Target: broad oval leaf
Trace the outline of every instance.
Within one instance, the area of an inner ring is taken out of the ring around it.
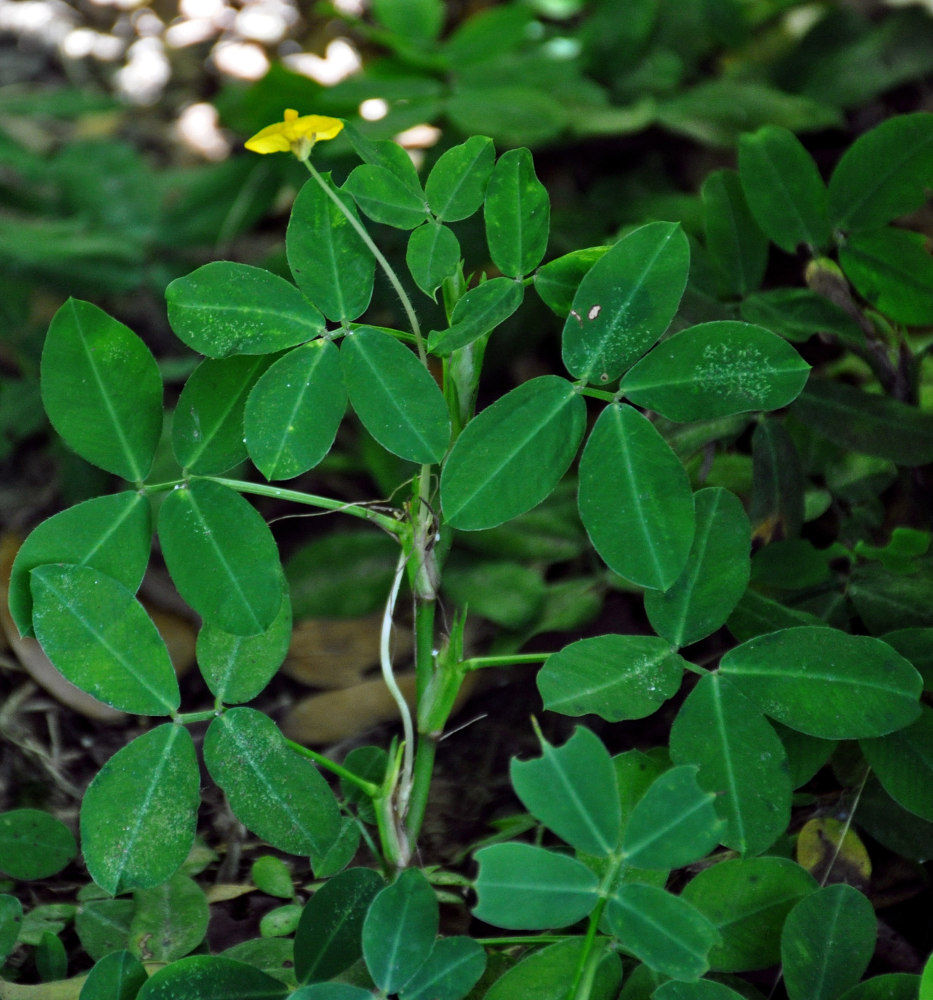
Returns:
[[[291,750],[273,721],[261,712],[248,708],[235,708],[214,719],[205,735],[204,746],[205,762],[213,778],[224,791],[236,816],[255,834],[280,850],[305,856],[322,854],[331,845],[339,830],[339,812],[333,793],[312,763]]]
[[[180,697],[176,676],[165,644],[145,610],[132,593],[116,580],[91,567],[66,564],[47,564],[33,569],[30,575],[34,605],[33,620],[36,634],[47,656],[69,681],[106,704],[123,711],[144,715],[169,715],[179,707]]]
[[[562,337],[562,354],[564,365],[573,376],[600,385],[613,382],[656,342],[666,330],[677,311],[687,280],[690,258],[688,239],[678,224],[653,222],[634,230],[617,243],[594,264],[582,279],[573,298],[572,308],[565,322]]]
[[[669,642],[654,636],[608,634],[580,639],[548,657],[537,676],[537,685],[546,709],[572,716],[595,714],[610,722],[648,717],[678,691],[686,662],[672,650]]]
[[[370,905],[362,927],[362,949],[367,968],[375,983],[386,994],[399,992],[425,963],[433,948],[439,925],[439,907],[434,891],[422,872],[416,868],[410,868],[400,874],[394,882],[380,891]]]
[[[509,150],[501,155],[495,165],[486,187],[484,209],[487,241],[491,258],[502,274],[512,278],[520,278],[534,270],[544,257],[548,241],[550,221],[550,203],[548,193],[535,174],[533,159],[529,150],[523,147]]]
[[[812,380],[793,404],[791,413],[809,427],[844,448],[885,459],[907,466],[923,465],[933,461],[933,415],[895,399],[866,392],[845,383],[825,380]]]
[[[375,870],[363,868],[350,868],[338,874],[324,883],[311,897],[305,905],[295,934],[295,973],[300,983],[328,980],[346,970],[362,956],[361,931],[370,903],[384,886],[384,881]]]
[[[198,635],[196,650],[198,667],[208,687],[217,700],[228,705],[250,701],[264,689],[286,657],[292,636],[292,603],[284,594],[278,615],[266,631],[253,636],[241,636],[228,633],[209,623],[204,623]]]
[[[703,857],[718,844],[723,825],[712,805],[716,794],[703,791],[696,782],[696,766],[678,766],[667,771],[655,780],[635,806],[627,822],[621,847],[626,864],[636,868],[668,871],[685,866]]]
[[[400,1000],[458,1000],[466,996],[482,975],[486,967],[486,954],[481,944],[472,938],[464,936],[455,936],[437,940],[429,957],[400,993]]]
[[[437,289],[445,279],[455,274],[460,263],[461,253],[459,241],[453,231],[446,226],[428,221],[411,232],[406,251],[406,263],[413,279],[420,289],[433,298]]]
[[[758,288],[764,276],[768,260],[768,240],[751,214],[736,170],[716,170],[706,178],[701,189],[705,241],[706,247],[717,269],[721,289],[727,296],[743,297]]]
[[[275,542],[267,525],[255,508],[233,490],[209,480],[194,480],[186,486],[172,490],[162,503],[158,521],[158,533],[167,567],[180,594],[205,620],[234,635],[258,635],[270,627],[278,614],[282,600],[282,571]]]
[[[15,879],[25,880],[44,879],[61,871],[77,854],[77,846],[73,835],[67,826],[49,813],[31,808],[22,808],[0,813],[0,871]]]
[[[801,142],[789,129],[776,125],[765,125],[754,133],[742,135],[739,141],[739,172],[742,185],[749,206],[758,223],[771,240],[788,253],[794,253],[801,243],[815,250],[827,245],[831,236],[827,212],[827,192],[816,164]]]
[[[23,911],[21,901],[14,896],[7,894],[0,894],[0,958],[5,960],[16,946],[23,918]]]
[[[90,566],[116,580],[134,594],[141,582],[150,557],[152,532],[150,500],[135,490],[120,493],[91,499],[60,512],[40,523],[27,537],[19,549],[12,565],[9,587],[9,608],[15,624],[23,636],[33,635],[30,571],[45,563],[65,563]]]
[[[170,283],[165,291],[170,325],[179,339],[198,352],[212,358],[222,358],[235,354],[263,354],[283,350],[319,336],[326,326],[320,314],[296,287],[281,277],[261,268],[229,261],[213,261]]]
[[[862,893],[847,884],[835,884],[823,887],[799,901],[787,917],[781,934],[781,949],[783,970],[789,1000],[833,1000],[858,983],[872,956],[876,944],[877,922],[872,905]]]
[[[690,552],[695,527],[692,496],[686,472],[675,454],[647,418],[630,406],[614,404],[605,407],[594,425],[579,462],[579,515],[597,552],[610,569],[634,583],[649,588],[665,590],[679,578]]]
[[[364,213],[376,222],[402,229],[413,229],[425,221],[429,213],[424,193],[403,181],[398,175],[384,166],[365,163],[355,167],[340,190],[350,195]]]
[[[919,699],[923,680],[913,666],[884,642],[874,637],[851,635],[835,629],[803,626],[760,635],[729,651],[721,660],[720,671],[766,714],[799,731],[825,739],[856,739],[881,736],[909,725],[920,713]]]
[[[785,749],[773,729],[755,707],[735,686],[718,674],[709,674],[701,678],[682,706],[671,728],[670,749],[672,759],[678,764],[693,764],[699,768],[698,781],[703,788],[718,795],[715,808],[727,825],[720,838],[723,844],[743,854],[757,854],[769,847],[786,827],[789,820],[792,793]]]
[[[131,952],[150,962],[168,963],[179,959],[192,952],[204,939],[209,919],[209,907],[204,889],[185,873],[178,872],[166,882],[150,888],[138,888],[134,893],[134,911],[130,925],[127,945]]]
[[[573,305],[573,299],[578,287],[584,276],[600,258],[612,248],[608,246],[598,246],[570,252],[545,264],[535,272],[534,287],[543,302],[559,317],[566,318]]]
[[[162,430],[162,379],[151,351],[133,331],[92,304],[71,298],[57,311],[49,327],[41,358],[41,392],[43,405],[55,430],[72,450],[91,463],[131,482],[140,482],[148,473]]]
[[[531,380],[510,391],[475,417],[457,439],[445,463],[441,478],[441,496],[445,519],[459,530],[477,530],[496,526],[534,507],[552,492],[572,462],[585,429],[586,407],[583,399],[568,381],[553,375],[546,375]]]
[[[294,349],[276,362],[257,380],[250,393],[244,411],[245,445],[253,462],[268,480],[289,479],[304,473],[319,463],[329,452],[346,409],[347,396],[343,381],[338,350],[331,342],[320,339]]]
[[[842,156],[835,168],[829,182],[829,210],[833,226],[846,231],[872,230],[910,212],[924,203],[933,173],[933,115],[925,111],[890,118],[857,139]]]
[[[268,367],[270,359],[265,356],[235,355],[220,359],[208,358],[199,365],[188,379],[179,397],[172,422],[172,444],[175,457],[186,472],[205,475],[218,475],[236,466],[246,458],[247,450],[244,438],[244,411],[248,395],[259,377]]]
[[[708,956],[711,948],[719,942],[718,932],[701,913],[684,899],[652,885],[628,882],[616,888],[607,905],[606,916],[609,926],[624,950],[632,954],[654,971],[676,980],[690,981],[699,979],[709,968]]]
[[[646,612],[653,628],[674,646],[683,647],[708,636],[725,623],[745,592],[750,574],[751,527],[741,501],[727,490],[718,487],[700,490],[693,495],[696,524],[696,530],[686,565],[674,584],[667,591],[647,591],[644,598]]]
[[[196,955],[186,957],[156,970],[139,991],[136,1000],[235,1000],[284,1000],[292,991],[279,980],[249,964],[221,956]]]
[[[603,858],[616,849],[621,832],[621,817],[618,793],[611,759],[603,743],[588,729],[578,725],[568,741],[558,748],[541,738],[542,757],[530,761],[511,760],[510,775],[515,792],[532,815],[577,850]]]
[[[469,290],[457,303],[451,316],[450,327],[444,330],[432,331],[428,340],[428,350],[440,356],[448,356],[454,351],[466,346],[493,330],[515,312],[522,303],[524,292],[521,284],[509,278],[500,277],[491,279]]]
[[[539,949],[533,949],[495,981],[483,1000],[515,1000],[521,998],[540,1000],[564,1000],[567,992],[566,984],[570,983],[579,968],[583,956],[584,940],[582,936],[575,936]],[[616,1000],[622,980],[622,967],[618,955],[613,951],[606,949],[594,975],[589,994],[590,1000]]]
[[[478,900],[473,912],[478,919],[502,928],[534,930],[569,926],[589,914],[598,900],[598,878],[591,870],[575,858],[528,844],[508,843],[481,848],[474,855],[480,867],[475,884]]]
[[[154,887],[168,880],[182,865],[193,846],[200,795],[200,777],[193,741],[184,727],[167,723],[138,737],[110,758],[90,784],[82,802],[80,824],[82,850],[90,875],[100,887],[113,895],[129,889]]]
[[[809,872],[787,858],[765,857],[761,858],[729,859],[700,871],[683,890],[682,896],[708,918],[720,934],[721,943],[714,947],[709,956],[711,969],[720,972],[734,972],[767,968],[780,962],[780,932],[788,913],[797,902],[817,889],[819,885]]]
[[[482,205],[488,181],[495,165],[495,153],[492,140],[486,136],[475,135],[442,153],[432,168],[424,185],[431,210],[438,219],[447,222],[459,221],[472,215]]]
[[[918,719],[905,728],[881,738],[861,741],[860,746],[869,764],[885,789],[900,805],[926,820],[933,821],[933,709],[923,705]]]
[[[89,972],[82,986],[79,1000],[135,1000],[141,988],[147,981],[148,975],[144,966],[136,957],[125,950],[110,952],[99,959]]]
[[[301,987],[292,993],[288,993],[288,1000],[370,1000],[373,995],[371,991],[358,986],[337,982],[321,982]]]
[[[844,272],[861,296],[872,306],[897,322],[907,325],[928,325],[933,323],[933,260],[923,234],[890,227],[874,231],[853,235],[839,249],[839,260]]]
[[[359,222],[355,207],[348,197],[339,193],[328,178],[322,178],[323,187],[313,177],[304,184],[294,202],[286,235],[286,249],[289,266],[299,288],[329,320],[342,323],[356,320],[368,307],[373,290],[376,259],[335,201],[339,200],[348,214]]]
[[[410,461],[421,463],[435,463],[441,460],[449,443],[451,430],[450,419],[442,392],[427,369],[412,351],[393,336],[380,330],[363,326],[353,331],[343,340],[340,351],[340,360],[351,405],[370,434],[390,452]]]
[[[796,398],[805,385],[810,367],[787,341],[760,327],[741,322],[726,320],[701,324],[679,332],[655,347],[623,377],[620,386],[629,400],[673,420],[683,422],[704,420],[754,410],[772,410],[786,405]]]

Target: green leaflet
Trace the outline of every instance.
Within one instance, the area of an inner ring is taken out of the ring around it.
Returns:
[[[597,903],[598,880],[592,871],[575,858],[523,843],[505,843],[482,848],[474,854],[480,868],[475,885],[479,901],[473,911],[477,918],[498,927],[531,930],[569,926],[586,916]]]
[[[37,526],[19,548],[11,570],[9,590],[9,606],[14,621],[22,636],[33,635],[32,616],[32,598],[29,579],[30,571],[44,563],[59,562],[92,567],[116,580],[134,594],[138,588],[150,560],[152,526],[149,499],[135,491],[127,491],[92,499],[55,514]]]
[[[250,701],[264,689],[286,657],[292,634],[292,606],[287,594],[284,594],[278,614],[267,630],[254,636],[243,636],[231,634],[207,622],[203,624],[198,634],[196,650],[198,667],[210,691],[221,703],[234,704]]]
[[[704,234],[706,247],[718,271],[722,291],[728,296],[743,297],[757,288],[763,279],[768,259],[768,240],[750,212],[737,172],[730,170],[718,170],[710,174],[705,180],[701,190],[704,212]]]
[[[351,405],[366,428],[383,447],[402,458],[419,463],[435,463],[440,461],[448,446],[451,431],[450,420],[444,398],[437,384],[412,351],[393,336],[380,330],[364,326],[356,329],[343,340],[340,351],[340,361]]]
[[[846,151],[838,162],[829,182],[829,213],[834,227],[850,232],[876,229],[922,205],[933,173],[933,113],[920,112],[893,117],[859,137]]]
[[[533,379],[513,389],[475,417],[459,436],[445,462],[441,478],[441,497],[445,518],[456,528],[469,531],[493,527],[529,510],[549,495],[563,476],[575,455],[585,428],[586,405],[570,383],[556,376],[548,375]]]
[[[780,959],[780,932],[788,913],[797,901],[816,890],[817,882],[810,873],[790,859],[779,857],[729,859],[701,871],[685,887],[682,896],[706,916],[719,932],[722,941],[710,952],[710,966],[714,971],[727,972],[761,969],[777,964]]]
[[[789,817],[791,791],[785,751],[773,729],[742,693],[720,673],[703,676],[682,705],[671,729],[670,745],[671,757],[677,764],[693,764],[699,768],[698,780],[701,787],[719,794],[715,807],[727,826],[721,837],[722,843],[745,855],[757,854],[769,847],[786,827]]]
[[[208,358],[198,366],[188,379],[179,397],[172,423],[172,444],[175,457],[186,472],[204,475],[219,475],[241,463],[247,455],[243,426],[247,397],[257,380],[268,367],[272,359],[267,356],[235,355],[219,359]]]
[[[720,671],[766,714],[797,730],[826,739],[845,739],[881,736],[902,728],[916,719],[920,710],[918,702],[923,680],[910,663],[879,639],[848,634],[832,628],[803,626],[785,629],[753,638],[729,651],[721,660]]]
[[[909,466],[922,465],[933,460],[933,415],[891,398],[866,392],[845,383],[814,379],[794,403],[791,412],[809,427],[842,447]]]
[[[212,722],[205,737],[204,748],[205,762],[211,775],[226,794],[234,813],[251,831],[278,849],[300,855],[318,855],[330,846],[338,831],[339,817],[336,801],[329,787],[313,765],[290,749],[274,722],[261,712],[246,707],[232,709]]]
[[[282,602],[282,573],[276,545],[266,524],[255,508],[233,490],[209,480],[194,480],[185,487],[175,489],[166,496],[159,513],[158,532],[167,566],[179,593],[206,621],[231,634],[249,636],[265,632],[276,618]]]
[[[621,847],[626,863],[635,868],[667,871],[685,866],[703,857],[719,843],[723,825],[713,808],[714,794],[702,790],[696,782],[697,767],[681,766],[668,770],[655,780],[636,804],[627,821]]]
[[[630,406],[614,404],[606,407],[596,421],[582,454],[579,467],[579,507],[581,518],[596,551],[612,571],[641,586],[663,590],[671,586],[681,573],[689,555],[695,527],[692,496],[686,474],[675,454],[647,418]]]
[[[461,253],[459,241],[451,229],[439,223],[427,222],[412,231],[408,243],[406,253],[406,263],[413,279],[420,289],[433,298],[438,287],[449,277],[455,274],[460,263]]]
[[[425,189],[431,210],[438,219],[448,223],[468,218],[482,205],[488,181],[493,171],[495,160],[495,153],[492,140],[482,135],[474,135],[464,142],[445,151],[433,166],[425,184]]]
[[[919,718],[907,727],[882,738],[861,741],[860,746],[869,764],[885,789],[900,805],[926,820],[933,820],[933,716],[933,710],[923,704]]]
[[[440,356],[448,356],[454,351],[471,344],[480,337],[492,331],[516,311],[523,301],[523,289],[521,284],[508,278],[501,277],[491,279],[469,290],[457,303],[452,313],[450,326],[447,330],[432,331],[428,340],[428,350]]]
[[[621,832],[621,820],[618,796],[610,757],[599,738],[586,728],[578,726],[569,740],[561,747],[554,747],[541,737],[542,758],[522,762],[514,758],[509,769],[513,787],[527,809],[551,830],[578,850],[588,854],[603,857],[609,854],[616,848]]]
[[[62,870],[77,855],[77,845],[71,831],[58,819],[46,812],[30,808],[22,808],[0,813],[0,871],[16,879],[29,880],[46,878]]]
[[[623,377],[620,386],[629,400],[675,421],[697,421],[750,411],[778,409],[794,400],[806,384],[809,367],[789,343],[769,331],[751,324],[728,320],[704,323],[679,332],[655,347]]]
[[[689,267],[689,244],[679,225],[654,221],[628,234],[598,260],[583,277],[573,298],[572,308],[565,322],[562,337],[562,357],[567,370],[576,378],[603,385],[613,382],[662,336],[675,315],[686,284]]]
[[[251,1000],[284,1000],[291,992],[282,982],[248,964],[221,956],[197,955],[184,958],[158,970],[149,978],[138,993],[137,1000],[229,1000],[233,997],[247,997]]]
[[[384,886],[384,881],[375,870],[364,868],[350,868],[338,874],[323,884],[305,904],[295,935],[295,971],[299,982],[306,983],[329,979],[343,972],[362,956],[361,933],[364,919],[372,900]]]
[[[439,907],[433,890],[422,872],[415,868],[402,872],[395,882],[381,890],[371,902],[362,926],[362,948],[367,967],[377,986],[387,994],[400,992],[424,964],[433,949],[439,926]]]
[[[151,619],[132,593],[116,580],[91,567],[66,564],[48,564],[35,568],[30,574],[33,602],[33,621],[37,637],[50,660],[76,686],[118,710],[144,715],[168,715],[179,707],[180,695],[177,680],[166,646]]]
[[[654,629],[675,646],[682,647],[705,638],[725,623],[744,593],[749,579],[751,530],[748,518],[741,503],[735,495],[721,488],[708,488],[694,493],[696,530],[686,565],[674,584],[664,592],[654,590],[645,592],[645,610]]]
[[[253,385],[244,409],[245,447],[254,463],[268,480],[279,480],[292,478],[315,467],[330,451],[346,409],[347,398],[337,348],[329,341],[319,339],[296,348],[272,364]]]
[[[43,405],[53,426],[69,447],[88,461],[131,482],[140,482],[149,471],[162,429],[162,381],[155,359],[141,339],[130,329],[90,303],[71,298],[55,313],[46,338],[41,359],[41,391]]]
[[[808,895],[798,902],[787,917],[781,936],[781,954],[784,974],[789,1000],[833,1000],[858,983],[872,956],[877,936],[877,922],[872,905],[862,893],[847,884],[827,885]]]
[[[609,722],[648,717],[679,690],[684,668],[684,660],[671,650],[670,643],[660,637],[610,634],[580,639],[548,657],[537,676],[537,685],[546,709],[573,716],[595,714]]]
[[[289,266],[299,288],[329,320],[348,323],[358,318],[368,307],[372,294],[375,270],[375,260],[371,252],[333,201],[312,177],[305,183],[294,202],[286,235],[286,248]],[[355,215],[355,210],[349,198],[338,193],[328,178],[324,180],[332,194],[342,200],[347,210]]]
[[[802,144],[789,129],[774,125],[766,125],[754,133],[743,135],[739,142],[739,175],[748,204],[759,225],[771,240],[788,253],[794,253],[801,243],[815,250],[825,247],[830,242],[830,230],[827,212],[827,192],[816,164]]]
[[[429,956],[399,994],[401,1000],[458,1000],[466,996],[482,975],[486,966],[486,955],[482,945],[470,937],[458,935],[437,940]]]
[[[420,185],[407,184],[388,168],[373,164],[363,164],[354,168],[341,190],[349,193],[363,212],[376,222],[403,229],[413,229],[425,221],[428,211],[424,193],[420,189]]]
[[[629,883],[618,886],[608,901],[606,916],[610,928],[626,951],[630,952],[652,969],[673,979],[690,981],[698,979],[709,969],[708,956],[711,948],[719,942],[719,934],[703,915],[684,899],[655,886],[637,883]]]
[[[112,756],[92,781],[83,799],[81,811],[81,845],[86,864],[93,880],[111,895],[134,888],[159,886],[175,873],[188,855],[194,841],[198,805],[200,778],[193,742],[187,730],[167,722],[139,737]]]
[[[318,336],[324,331],[324,318],[295,286],[277,275],[257,267],[228,261],[215,261],[171,282],[165,292],[170,324],[177,337],[195,350],[212,358],[222,358],[235,354],[265,354],[285,349]]]
[[[923,234],[889,227],[875,231],[853,235],[839,249],[839,261],[846,275],[864,299],[894,321],[908,325],[928,325],[933,322],[933,262]]]
[[[496,163],[486,187],[484,209],[487,241],[492,260],[503,274],[512,278],[519,278],[531,272],[541,262],[547,246],[550,218],[550,204],[547,191],[536,176],[531,152],[524,147],[503,152]]]

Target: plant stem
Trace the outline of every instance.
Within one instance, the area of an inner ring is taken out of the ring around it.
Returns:
[[[420,360],[427,368],[427,357],[419,322],[409,297],[392,266],[379,249],[357,217],[346,205],[308,159],[302,161],[314,179],[347,220],[366,245],[389,280],[400,300],[415,338]]]
[[[343,513],[372,522],[393,535],[398,535],[402,529],[402,524],[398,519],[362,504],[345,502],[326,497],[262,484],[216,477],[203,477],[242,493],[254,494],[316,507],[335,512]]]
[[[419,734],[406,819],[406,834],[410,851],[414,852],[424,819],[434,767],[437,743],[437,737],[426,734]]]
[[[341,778],[353,784],[369,797],[373,798],[380,793],[380,786],[366,780],[321,754],[293,741],[286,739],[287,745],[296,753],[311,760]]]
[[[510,666],[531,663],[542,663],[553,654],[544,652],[542,653],[514,654],[480,657],[472,657],[461,662],[461,667],[465,672],[489,667]]]

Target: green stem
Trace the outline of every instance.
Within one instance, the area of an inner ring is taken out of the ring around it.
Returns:
[[[222,709],[216,708],[209,710],[205,710],[196,712],[177,714],[172,717],[173,722],[180,725],[186,725],[211,720],[223,714]]]
[[[410,851],[414,852],[424,819],[434,767],[437,743],[437,738],[424,734],[420,734],[415,758],[411,789],[406,820],[406,834]]]
[[[293,741],[286,739],[287,745],[296,753],[311,760],[332,773],[354,785],[370,798],[376,797],[380,792],[380,786],[366,780],[321,754]]]
[[[351,225],[373,255],[393,287],[400,300],[415,338],[420,360],[427,367],[427,357],[419,322],[409,297],[392,266],[379,249],[357,217],[324,179],[309,160],[304,160],[305,165],[311,175]]]
[[[541,935],[524,935],[490,938],[484,938],[476,939],[478,943],[486,947],[501,947],[559,943],[567,940],[576,939],[574,935],[545,934]]]
[[[579,394],[611,403],[618,401],[620,393],[611,393],[607,391],[595,389],[578,383],[575,386]]]
[[[553,653],[529,653],[527,654],[511,654],[495,656],[472,657],[461,662],[461,670],[470,671],[489,667],[510,666],[531,663],[542,663]]]
[[[398,519],[369,507],[364,504],[350,503],[321,496],[262,484],[216,477],[203,477],[242,493],[258,495],[284,500],[346,514],[372,522],[393,535],[398,535],[402,529],[402,524]]]

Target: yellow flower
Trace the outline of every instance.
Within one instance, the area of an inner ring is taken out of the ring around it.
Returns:
[[[326,116],[314,115],[300,117],[295,109],[287,109],[284,113],[284,120],[262,129],[245,143],[245,148],[257,153],[263,154],[279,152],[292,152],[299,160],[306,160],[315,142],[334,138],[344,128],[342,120]]]

